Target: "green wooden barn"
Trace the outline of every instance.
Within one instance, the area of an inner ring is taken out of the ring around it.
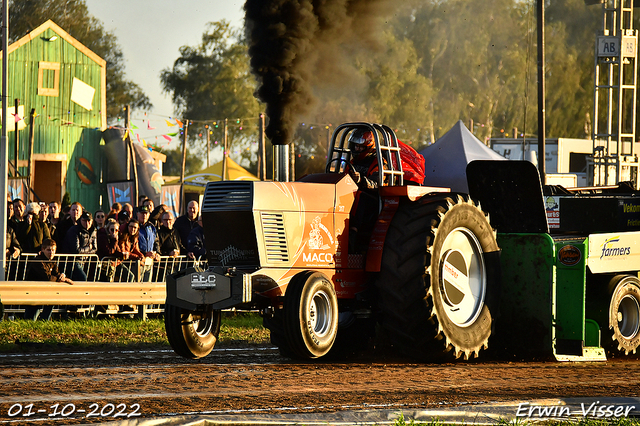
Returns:
[[[60,202],[65,192],[69,193],[71,202],[78,201],[88,210],[92,212],[101,207],[101,202],[106,202],[106,193],[100,180],[103,164],[101,153],[101,133],[106,127],[106,61],[91,51],[53,22],[49,20],[10,46],[8,60],[8,118],[9,184],[12,197],[27,198],[31,201]],[[14,116],[17,105],[18,117]]]

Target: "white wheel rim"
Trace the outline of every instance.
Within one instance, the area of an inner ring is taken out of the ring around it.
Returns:
[[[621,299],[618,309],[618,327],[622,337],[628,340],[633,338],[637,335],[640,328],[640,306],[638,300],[631,295],[626,295]]]
[[[450,321],[462,328],[473,324],[480,314],[483,308],[486,290],[486,276],[484,260],[481,246],[475,235],[469,229],[460,227],[449,233],[443,243],[441,251],[442,255],[440,269],[440,290],[442,297],[444,311]]]
[[[329,296],[323,291],[317,291],[314,295],[309,305],[308,318],[309,329],[318,337],[322,337],[328,333],[331,327],[332,311]]]

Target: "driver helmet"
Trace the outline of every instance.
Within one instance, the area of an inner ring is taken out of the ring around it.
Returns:
[[[349,146],[351,151],[358,153],[366,152],[370,151],[373,147],[374,143],[373,135],[371,131],[367,129],[355,129],[351,134],[349,138]]]

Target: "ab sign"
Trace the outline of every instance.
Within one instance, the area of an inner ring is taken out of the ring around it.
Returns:
[[[626,36],[622,37],[616,36],[599,36],[597,39],[597,53],[598,57],[635,57],[636,53],[637,37],[633,36]]]

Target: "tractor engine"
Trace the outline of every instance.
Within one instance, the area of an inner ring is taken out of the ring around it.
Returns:
[[[346,268],[349,262],[348,243],[349,218],[357,187],[349,176],[332,173],[311,175],[299,182],[212,182],[207,185],[202,206],[202,216],[209,267],[235,268],[254,275],[252,279],[253,291],[271,298],[282,295],[290,278],[302,270],[323,270],[328,276],[334,277],[336,268]],[[352,291],[343,291],[345,296]]]

